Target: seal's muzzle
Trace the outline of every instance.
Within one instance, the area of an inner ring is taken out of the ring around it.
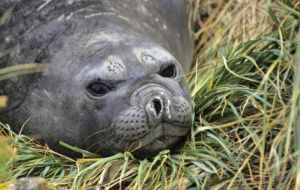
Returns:
[[[112,124],[116,135],[120,140],[133,143],[137,146],[142,147],[148,146],[147,149],[151,148],[153,152],[159,149],[168,148],[188,133],[192,123],[192,107],[190,103],[186,98],[177,95],[173,96],[170,90],[158,84],[147,84],[134,91],[131,97],[131,106],[125,110],[116,118]]]

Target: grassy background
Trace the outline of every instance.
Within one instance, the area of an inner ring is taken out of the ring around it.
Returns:
[[[226,2],[219,0],[192,0],[191,21],[196,41],[195,50],[195,67],[187,76],[190,85],[191,93],[195,103],[195,121],[189,140],[180,152],[170,155],[168,150],[162,152],[152,159],[137,160],[128,152],[105,158],[98,158],[87,152],[73,147],[74,151],[81,152],[85,158],[74,160],[58,154],[45,147],[41,146],[28,137],[13,133],[7,125],[2,125],[4,135],[10,139],[10,143],[17,155],[7,163],[9,172],[6,172],[6,179],[28,176],[40,176],[46,178],[51,188],[82,189],[87,189],[119,187],[130,189],[300,189],[300,167],[297,163],[300,146],[300,116],[299,111],[300,63],[300,43],[297,39],[300,22],[300,1],[270,1],[230,0]]]

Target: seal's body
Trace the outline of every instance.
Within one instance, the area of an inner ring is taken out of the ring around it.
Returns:
[[[47,69],[39,74],[30,74],[0,82],[0,94],[8,95],[10,99],[7,109],[0,110],[0,120],[7,122],[18,132],[26,120],[27,122],[22,132],[33,136],[37,139],[45,142],[54,149],[63,153],[68,153],[57,144],[61,141],[104,155],[108,155],[125,150],[133,150],[137,156],[146,157],[155,154],[162,149],[171,148],[187,134],[191,126],[192,120],[192,107],[183,72],[187,72],[191,65],[192,51],[192,42],[188,29],[187,1],[181,0],[65,0],[0,0],[0,13],[6,17],[0,26],[0,52],[8,52],[0,57],[0,67],[24,63],[38,63],[47,64]]]

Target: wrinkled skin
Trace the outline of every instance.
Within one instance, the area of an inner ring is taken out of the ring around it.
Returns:
[[[17,77],[0,83],[1,87],[0,94],[5,94],[11,96],[8,108],[0,111],[0,119],[12,125],[15,131],[19,131],[22,125],[27,121],[22,133],[30,135],[39,140],[46,143],[55,150],[68,155],[72,154],[57,144],[61,141],[103,155],[108,155],[129,150],[139,157],[147,157],[155,155],[161,150],[174,148],[189,132],[192,122],[193,109],[184,76],[190,67],[191,61],[192,45],[187,23],[187,3],[181,0],[176,1],[172,0],[162,1],[158,0],[148,1],[129,0],[91,1],[87,0],[63,1],[53,0],[50,4],[46,4],[42,1],[25,0],[17,1],[4,0],[1,7],[10,7],[13,3],[16,7],[12,13],[12,19],[6,23],[5,27],[0,28],[0,39],[5,42],[0,46],[1,50],[12,48],[12,52],[0,59],[0,65],[5,66],[23,63],[40,63],[47,64],[47,68],[43,73]],[[29,7],[36,7],[32,11]]]

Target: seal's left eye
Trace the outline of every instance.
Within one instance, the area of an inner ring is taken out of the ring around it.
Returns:
[[[108,93],[111,89],[109,86],[103,83],[99,82],[93,82],[91,83],[87,86],[87,88],[88,92],[95,96],[102,96]]]
[[[177,74],[176,68],[173,64],[171,65],[170,65],[160,71],[159,74],[160,75],[164,77],[173,78],[175,78]]]

